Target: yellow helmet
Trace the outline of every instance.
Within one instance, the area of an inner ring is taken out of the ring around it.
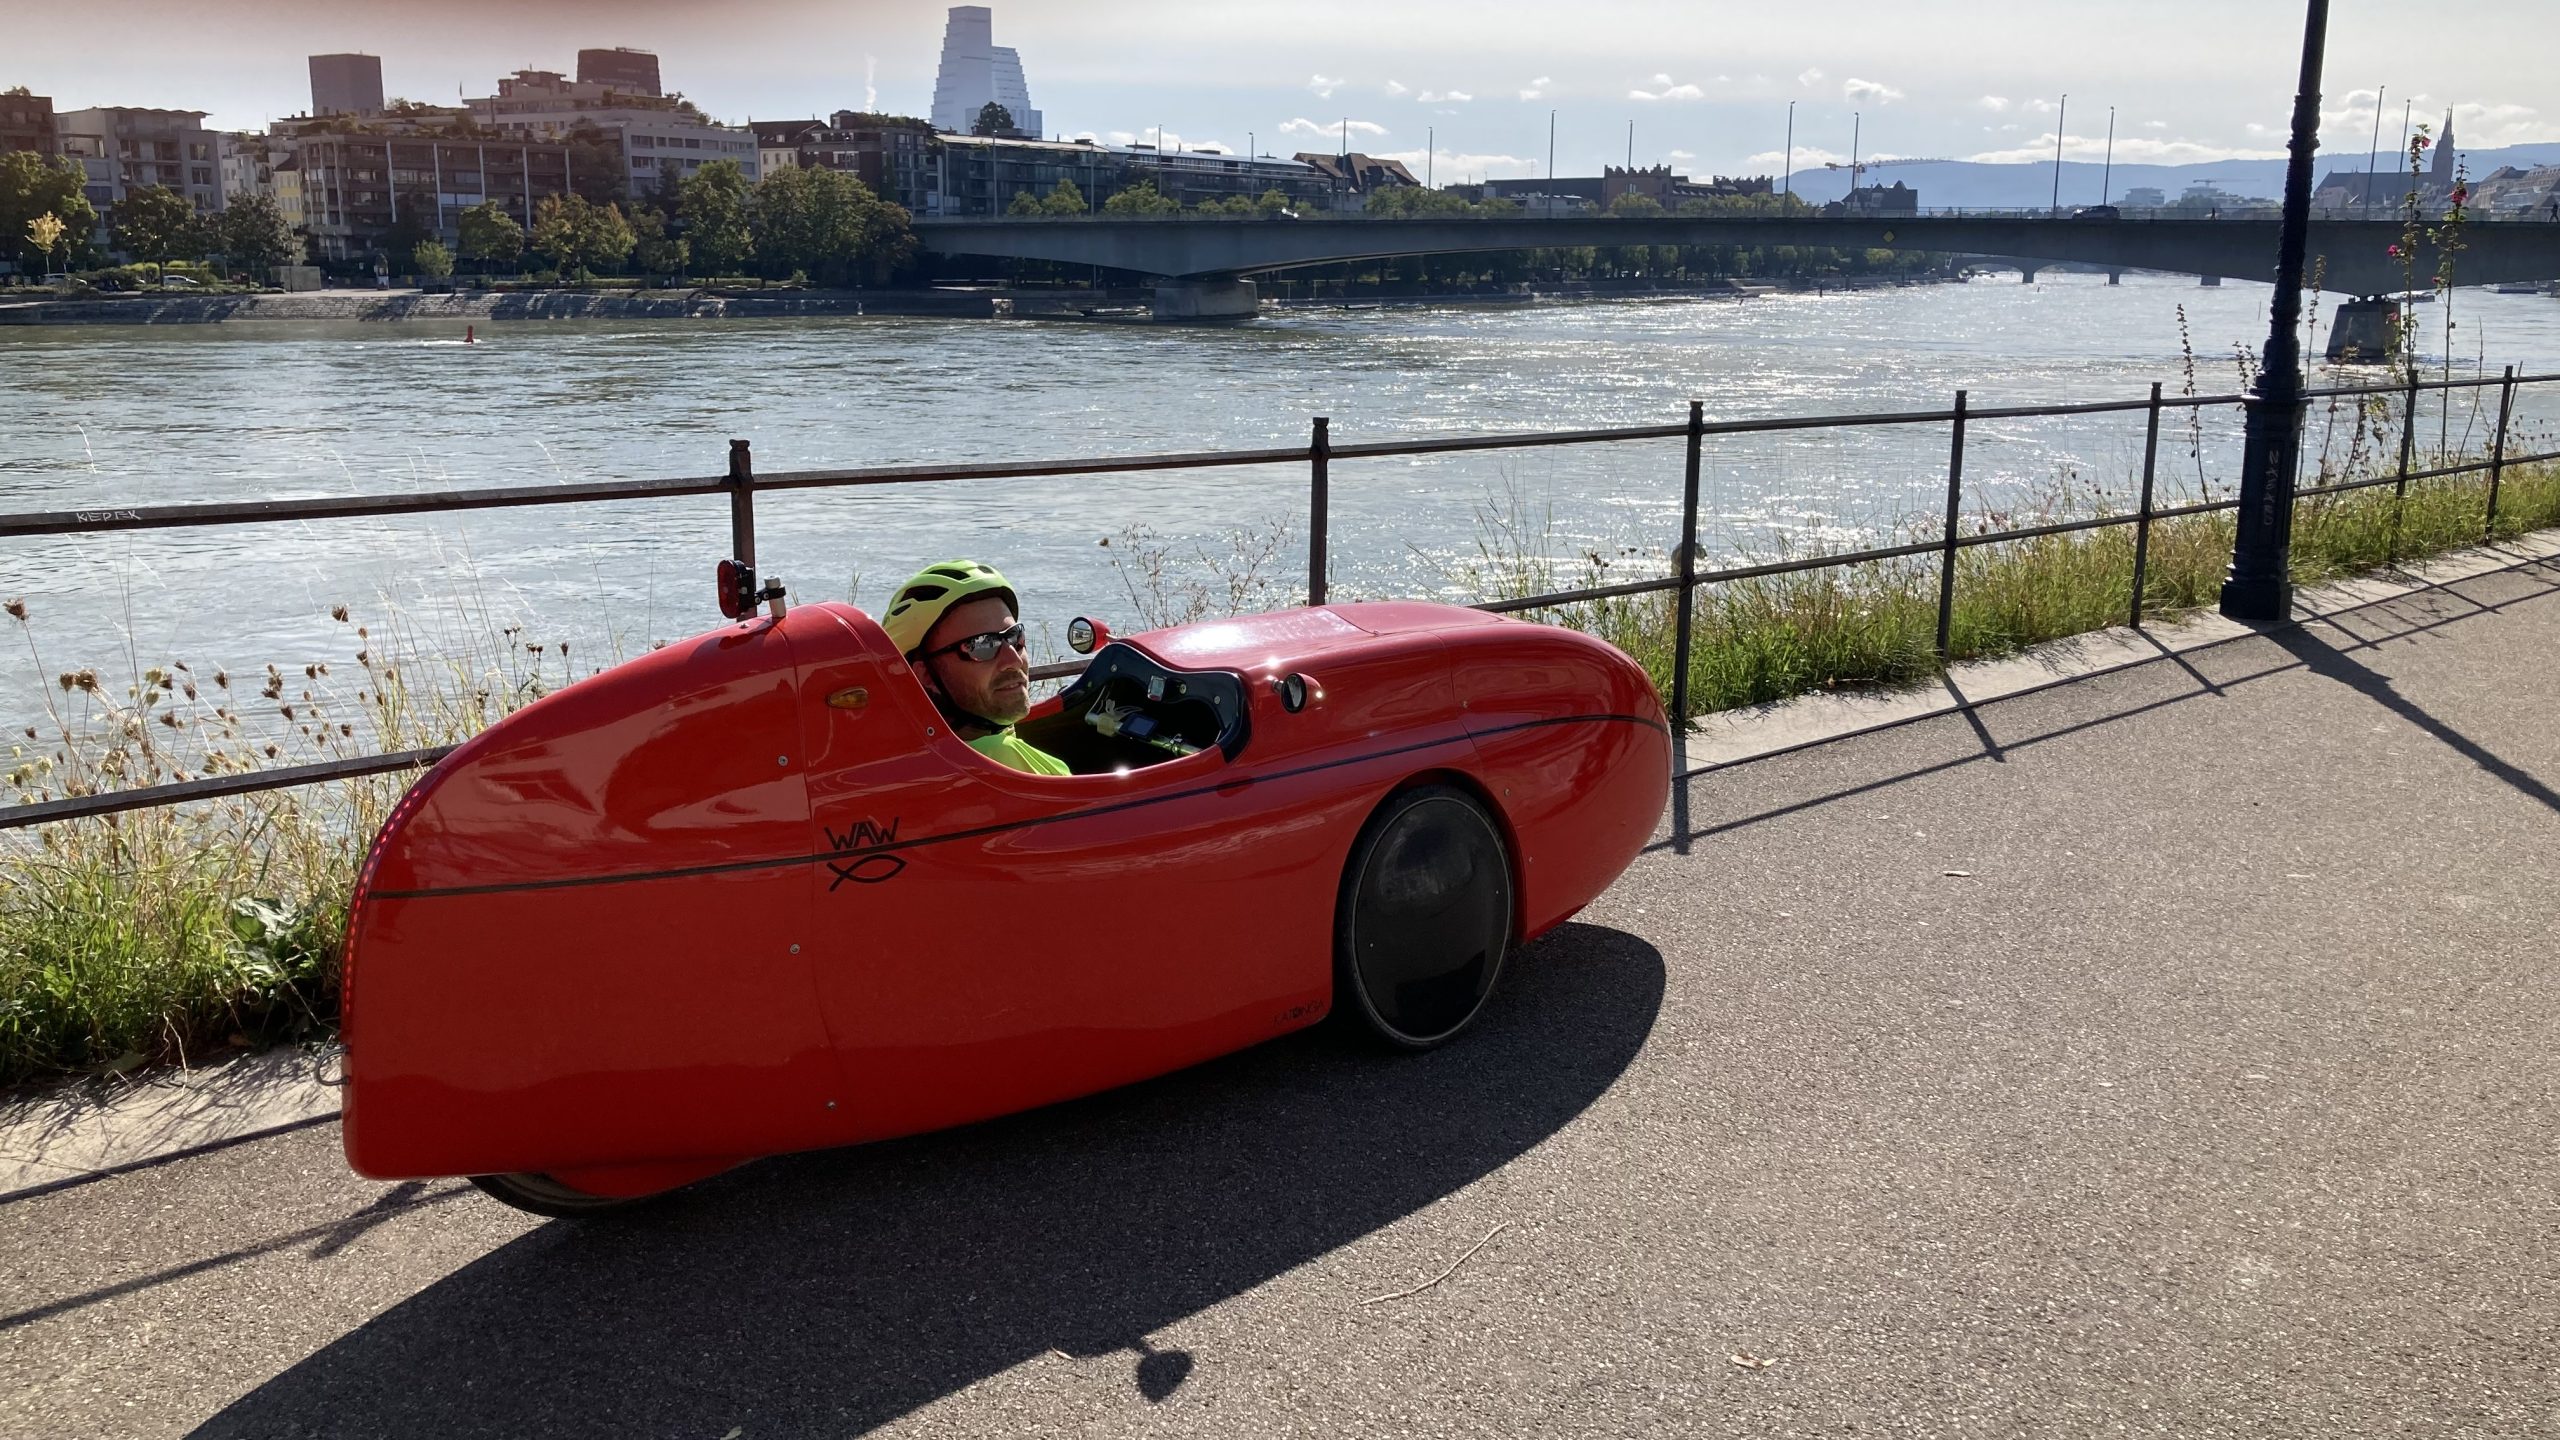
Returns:
[[[930,564],[897,589],[880,621],[902,656],[913,658],[938,620],[955,604],[985,595],[1001,595],[1019,615],[1019,598],[1005,578],[992,567],[966,559]]]

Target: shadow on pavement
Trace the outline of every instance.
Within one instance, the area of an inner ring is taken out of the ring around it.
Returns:
[[[2013,752],[2202,699],[2222,699],[2253,681],[2306,670],[2343,683],[2373,698],[2531,798],[2560,810],[2560,795],[2434,719],[2391,687],[2388,680],[2348,659],[2349,653],[2422,637],[2560,592],[2560,566],[2538,559],[2316,617],[2345,637],[2344,644],[2315,639],[2298,622],[2180,653],[2161,648],[2161,659],[2174,662],[2195,689],[2164,698],[2128,704],[2086,720],[2048,727],[2006,742],[1994,740],[1979,715],[1985,707],[2055,691],[2049,688],[1991,698],[1963,709],[1936,712],[1909,724],[1962,717],[1972,729],[1978,750],[1756,813],[1704,822],[1692,816],[1693,789],[1730,774],[1730,764],[1684,782],[1674,780],[1671,834],[1646,846],[1646,852],[1681,851],[1697,840],[1831,804],[1960,767],[1989,761],[2004,763]],[[2221,680],[2210,679],[2190,661],[2192,656],[2255,640],[2271,643],[2288,657]],[[2490,601],[2466,592],[2464,587],[2522,580],[2533,586]],[[1861,730],[1821,743],[1838,744],[1877,732]],[[2340,623],[2352,617],[2359,623],[2353,631]]]
[[[2389,678],[2356,662],[2344,651],[2364,645],[2336,646],[2299,627],[2291,627],[2269,634],[2268,640],[2296,658],[2309,672],[2345,686],[2401,718],[2526,797],[2555,811],[2560,811],[2560,792],[2472,740],[2401,692]]]
[[[452,1274],[246,1396],[195,1431],[200,1436],[699,1435],[857,1433],[1055,1348],[1077,1358],[1126,1353],[1133,1400],[1159,1402],[1214,1359],[1154,1345],[1150,1334],[1430,1205],[1535,1147],[1604,1094],[1640,1051],[1663,1000],[1664,960],[1641,939],[1573,924],[1525,952],[1474,1032],[1447,1049],[1420,1057],[1379,1056],[1328,1035],[1300,1035],[1136,1088],[944,1135],[766,1161],[611,1221],[551,1222]],[[1370,1291],[1343,1294],[1347,1313]]]

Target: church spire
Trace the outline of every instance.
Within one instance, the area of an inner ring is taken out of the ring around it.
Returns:
[[[2449,184],[2452,178],[2455,158],[2455,141],[2453,111],[2449,108],[2447,112],[2440,136],[2431,164],[2431,178],[2442,184]]]

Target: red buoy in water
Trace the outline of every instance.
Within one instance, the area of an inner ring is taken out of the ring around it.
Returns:
[[[466,326],[466,344],[476,343],[476,326]]]

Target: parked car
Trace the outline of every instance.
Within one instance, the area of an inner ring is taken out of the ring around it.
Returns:
[[[201,283],[190,277],[182,275],[163,275],[158,284],[163,288],[176,288],[189,289],[202,288]]]
[[[2116,220],[2122,218],[2118,207],[2111,205],[2096,205],[2076,208],[2072,213],[2072,219],[2099,220]]]
[[[1518,946],[1564,922],[1609,885],[1648,841],[1668,796],[1669,727],[1648,676],[1607,643],[1570,631],[1433,603],[1348,603],[1196,623],[1115,640],[1087,621],[1070,628],[1090,662],[1016,731],[1075,772],[1055,778],[1005,768],[957,739],[878,622],[852,606],[827,602],[751,618],[628,661],[530,704],[459,748],[410,789],[372,843],[351,904],[344,955],[345,1153],[357,1172],[381,1179],[468,1175],[496,1198],[540,1214],[579,1214],[691,1182],[752,1158],[952,1127],[1145,1079],[1338,1016],[1346,1027],[1408,1051],[1450,1042],[1473,1022]]]

